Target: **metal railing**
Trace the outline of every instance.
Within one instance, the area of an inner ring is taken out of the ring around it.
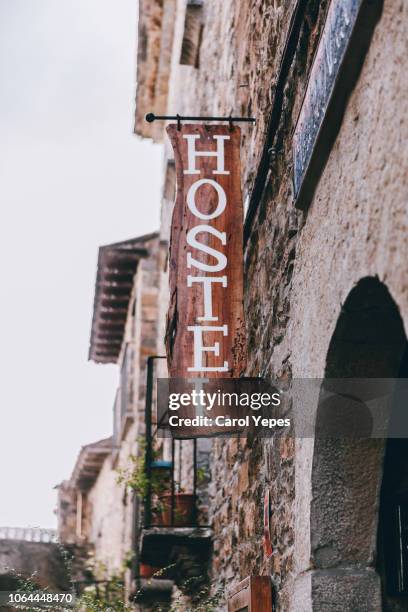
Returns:
[[[33,542],[54,543],[58,542],[58,535],[56,530],[36,527],[20,527],[0,526],[0,540],[17,540],[29,542]]]
[[[154,450],[155,438],[158,430],[156,422],[154,432],[153,430],[154,380],[154,367],[157,360],[166,358],[163,356],[150,356],[147,361],[147,376],[145,414],[146,440],[145,455],[145,469],[147,484],[147,491],[144,503],[144,527],[198,527],[197,488],[197,439],[178,441],[177,450],[175,438],[171,439],[171,461],[157,460]],[[190,470],[190,493],[180,491],[180,473],[177,481],[176,476],[176,469],[187,462],[186,447],[189,443],[191,447],[188,456],[191,462]],[[161,497],[155,489],[154,476],[159,479],[158,486],[167,489]],[[166,468],[168,472],[167,482],[165,475]]]

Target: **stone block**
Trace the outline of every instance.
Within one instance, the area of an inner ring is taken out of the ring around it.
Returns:
[[[240,496],[244,495],[247,491],[249,486],[249,465],[248,461],[246,461],[240,465],[238,471],[238,492]]]
[[[364,612],[381,612],[382,608],[381,597],[381,585],[379,575],[371,568],[349,568],[345,569],[321,570],[312,571],[312,598],[313,612],[343,612],[347,611]]]

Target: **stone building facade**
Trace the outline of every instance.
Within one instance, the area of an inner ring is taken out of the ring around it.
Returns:
[[[77,545],[81,547],[82,564],[89,569],[88,581],[91,585],[97,581],[108,584],[114,577],[124,582],[124,599],[128,598],[134,588],[133,560],[135,547],[135,527],[139,520],[136,514],[135,494],[129,483],[136,458],[143,457],[144,418],[146,391],[146,369],[148,357],[160,352],[158,325],[160,273],[162,262],[162,253],[157,232],[130,240],[100,247],[96,280],[89,358],[99,364],[110,363],[119,364],[119,383],[117,391],[113,391],[112,437],[82,447],[70,478],[59,485],[57,510],[59,540],[64,545]]]
[[[247,332],[248,376],[265,377],[290,390],[296,380],[407,379],[408,259],[407,35],[408,6],[401,0],[140,0],[135,133],[164,143],[162,213],[159,233],[101,247],[99,256],[90,355],[95,362],[119,364],[120,382],[114,403],[113,436],[82,448],[70,479],[59,486],[59,531],[62,542],[86,546],[104,568],[105,578],[122,571],[127,599],[141,589],[146,597],[136,605],[143,609],[172,596],[180,602],[175,585],[184,590],[185,610],[199,606],[183,583],[183,578],[209,577],[212,593],[221,595],[211,608],[227,611],[229,594],[248,576],[268,576],[273,588],[274,610],[281,612],[363,612],[407,610],[405,517],[408,512],[408,449],[404,439],[330,439],[294,436],[187,442],[173,448],[168,440],[151,443],[154,420],[154,380],[166,374],[163,345],[168,297],[168,249],[176,183],[173,155],[162,122],[146,123],[145,114],[255,117],[256,124],[242,124],[242,184],[246,217],[244,225],[244,302]],[[164,494],[159,515],[144,503],[145,492],[135,492],[127,481],[133,474],[131,456],[148,459],[149,469],[175,470],[179,495],[191,496],[192,480],[201,505],[191,522],[169,517]],[[265,493],[269,493],[272,554],[267,556],[263,546]],[[323,414],[318,400],[308,408],[307,419],[318,428]],[[145,580],[145,569],[172,568],[165,578]],[[390,530],[396,508],[401,519],[398,544]],[[307,110],[315,117],[307,130],[300,122]],[[354,10],[361,11],[350,36],[347,29]],[[310,166],[299,168],[299,158],[311,154]],[[319,62],[329,67],[327,74],[319,72]],[[345,47],[344,62],[335,54]],[[194,472],[205,476],[197,486]],[[333,83],[331,99],[324,97]]]
[[[174,164],[161,122],[145,123],[145,113],[211,116],[254,116],[256,125],[242,125],[242,184],[245,206],[245,306],[248,342],[248,375],[267,377],[289,386],[292,380],[360,377],[387,378],[405,375],[408,315],[408,252],[407,41],[408,5],[401,0],[360,3],[373,24],[368,34],[362,25],[351,44],[364,40],[363,50],[351,46],[350,79],[340,82],[333,93],[340,108],[327,130],[324,159],[307,204],[299,206],[294,193],[293,139],[299,115],[313,79],[312,68],[334,0],[285,1],[281,0],[195,0],[140,0],[136,134],[165,142],[164,185],[161,240],[167,242],[175,187]],[[404,593],[392,589],[384,563],[383,524],[387,517],[384,506],[389,490],[392,457],[406,454],[381,440],[326,441],[293,437],[250,441],[233,439],[213,444],[210,512],[213,531],[211,574],[215,591],[220,585],[225,594],[248,575],[269,575],[273,585],[276,610],[299,612],[408,610]],[[263,500],[267,489],[271,497],[272,557],[267,559],[262,548]],[[226,595],[218,608],[226,610]],[[160,290],[165,296],[165,277]]]

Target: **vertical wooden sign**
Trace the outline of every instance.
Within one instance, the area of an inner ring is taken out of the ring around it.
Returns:
[[[234,126],[185,124],[178,129],[176,125],[169,125],[167,131],[174,150],[177,181],[177,196],[172,219],[169,268],[170,276],[170,302],[167,321],[166,346],[170,378],[189,378],[203,377],[214,378],[238,377],[244,372],[246,364],[246,344],[243,308],[243,214],[240,161],[240,129]]]

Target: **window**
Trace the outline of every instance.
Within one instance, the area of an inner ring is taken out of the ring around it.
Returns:
[[[180,64],[193,66],[197,68],[199,67],[199,54],[201,42],[203,26],[202,20],[203,0],[188,0],[187,4],[186,11],[180,61]]]

